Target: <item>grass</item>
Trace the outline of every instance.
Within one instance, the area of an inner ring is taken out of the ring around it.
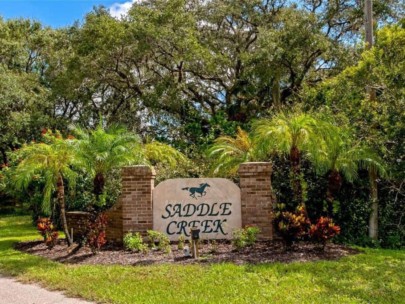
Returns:
[[[0,220],[0,273],[16,276],[19,280],[39,282],[45,288],[64,290],[67,294],[105,303],[405,303],[405,251],[365,249],[363,254],[347,257],[337,261],[326,261],[306,263],[249,265],[241,266],[230,264],[204,265],[181,265],[125,266],[107,266],[65,265],[16,251],[11,247],[14,242],[39,238],[28,216],[2,216]]]

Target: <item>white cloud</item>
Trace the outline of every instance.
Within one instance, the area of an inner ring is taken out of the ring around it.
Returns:
[[[142,1],[138,0],[133,0],[122,3],[114,3],[111,7],[110,5],[109,11],[111,16],[119,19],[128,14],[128,12],[132,6],[133,3],[139,3]]]

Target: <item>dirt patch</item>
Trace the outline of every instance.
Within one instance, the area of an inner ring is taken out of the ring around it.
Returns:
[[[15,244],[15,248],[21,251],[32,254],[63,263],[76,264],[96,264],[109,265],[113,264],[124,265],[147,265],[159,263],[189,264],[198,263],[214,263],[231,262],[237,264],[254,263],[252,264],[281,262],[285,263],[294,262],[304,262],[322,260],[334,260],[349,255],[360,253],[360,251],[343,245],[332,244],[328,244],[324,252],[318,250],[313,244],[307,243],[303,243],[295,244],[292,251],[285,252],[282,242],[277,241],[257,242],[254,246],[240,250],[235,250],[229,242],[218,242],[215,244],[207,242],[200,244],[200,259],[196,260],[184,256],[183,250],[178,250],[175,244],[172,245],[172,252],[168,254],[159,251],[151,250],[146,253],[136,253],[123,250],[117,247],[107,246],[101,250],[98,254],[94,255],[89,248],[76,246],[68,250],[68,248],[64,240],[59,240],[58,244],[51,250],[47,249],[46,245],[40,241],[23,242]]]

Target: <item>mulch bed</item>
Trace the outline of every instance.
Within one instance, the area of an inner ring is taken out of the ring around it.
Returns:
[[[108,246],[104,247],[98,254],[94,255],[89,248],[76,246],[69,250],[64,240],[60,240],[53,249],[49,250],[43,242],[39,241],[22,242],[15,245],[15,248],[21,251],[32,254],[63,263],[74,264],[86,264],[109,265],[113,264],[124,265],[146,265],[162,263],[184,264],[203,263],[214,263],[231,262],[237,264],[256,263],[268,263],[281,262],[285,263],[294,262],[304,262],[322,260],[334,260],[349,255],[360,253],[360,251],[343,245],[332,244],[328,244],[324,252],[318,250],[313,244],[307,243],[303,243],[295,244],[292,251],[285,252],[283,245],[280,241],[275,241],[257,242],[254,246],[240,250],[235,250],[230,242],[222,241],[215,244],[205,242],[200,245],[200,259],[197,260],[184,256],[183,251],[177,249],[177,245],[172,244],[172,252],[168,254],[158,251],[151,250],[146,253],[137,253],[126,251],[118,247]]]

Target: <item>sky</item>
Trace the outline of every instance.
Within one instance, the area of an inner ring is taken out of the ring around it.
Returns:
[[[137,0],[53,0],[0,0],[0,16],[5,19],[16,18],[27,18],[36,20],[47,26],[56,27],[54,28],[72,25],[77,20],[82,20],[86,13],[90,12],[94,6],[102,5],[109,9],[111,14],[117,18],[126,13],[131,6],[132,2]]]

